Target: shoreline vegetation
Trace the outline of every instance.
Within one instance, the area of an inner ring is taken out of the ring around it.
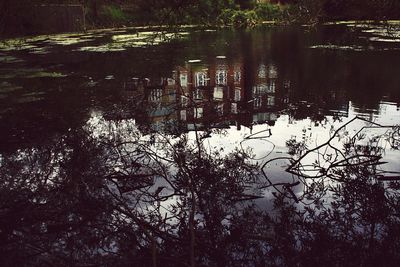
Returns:
[[[134,27],[174,27],[186,25],[196,25],[208,27],[225,27],[246,28],[269,24],[290,25],[304,25],[313,26],[326,23],[335,23],[343,21],[380,21],[395,20],[400,18],[400,2],[393,0],[374,1],[370,0],[365,1],[355,0],[264,0],[222,0],[212,1],[208,0],[156,1],[103,0],[99,1],[89,0],[63,1],[64,0],[31,1],[23,0],[19,1],[4,0],[0,5],[1,14],[0,38],[53,33],[85,31],[99,29]],[[48,13],[53,16],[32,15],[34,8],[44,9],[49,8],[43,13]],[[54,24],[54,19],[62,25],[57,28]],[[74,10],[65,11],[71,6]]]

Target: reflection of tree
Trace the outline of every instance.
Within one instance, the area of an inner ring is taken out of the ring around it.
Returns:
[[[238,203],[257,197],[253,195],[249,186],[256,181],[254,167],[244,162],[245,156],[238,152],[225,157],[218,153],[208,154],[200,143],[190,145],[187,139],[181,138],[175,143],[161,135],[151,135],[149,140],[141,141],[138,136],[130,135],[131,140],[124,140],[117,133],[110,142],[109,136],[95,140],[83,134],[71,134],[52,146],[35,149],[20,151],[13,155],[4,156],[1,167],[2,185],[2,214],[1,233],[2,237],[1,254],[4,262],[11,266],[19,259],[20,263],[43,264],[47,262],[58,265],[82,264],[86,262],[123,261],[127,263],[148,264],[159,261],[168,255],[168,250],[173,249],[175,258],[172,262],[182,264],[206,257],[213,261],[220,258],[218,252],[224,249],[220,244],[226,235],[230,217],[238,212]],[[165,205],[166,200],[173,201],[172,205]],[[162,154],[161,145],[167,153]]]
[[[303,205],[299,212],[293,212],[299,218],[294,229],[298,229],[297,238],[300,245],[299,251],[304,265],[330,265],[334,262],[339,265],[359,266],[364,265],[381,265],[390,266],[400,258],[396,249],[400,241],[392,235],[398,232],[399,215],[397,211],[399,207],[399,173],[380,170],[380,166],[385,163],[381,161],[384,155],[385,149],[397,149],[394,145],[398,130],[397,127],[385,127],[370,122],[344,143],[344,149],[331,145],[334,138],[344,138],[348,133],[345,128],[355,120],[365,121],[360,118],[355,118],[335,131],[330,140],[312,150],[298,151],[297,146],[292,150],[298,152],[298,158],[289,163],[287,170],[293,174],[305,185],[303,197],[298,197],[293,194],[281,194],[278,199],[292,196],[297,201],[302,201]],[[304,165],[303,161],[314,152],[316,161],[311,165]],[[283,187],[283,191],[290,191],[292,184]],[[377,130],[378,134],[368,134],[369,131]],[[392,181],[389,183],[381,182],[386,180]]]
[[[92,146],[78,139],[71,144],[69,139],[59,143],[54,146],[22,151],[16,154],[3,158],[0,171],[2,179],[1,186],[1,230],[2,240],[1,253],[3,265],[21,265],[27,263],[31,265],[49,262],[53,264],[72,264],[76,258],[88,260],[92,259],[100,253],[94,248],[100,248],[104,238],[111,229],[105,224],[103,228],[91,226],[101,224],[109,220],[111,215],[108,208],[108,198],[102,192],[101,181],[96,179],[98,171],[92,172],[98,163],[91,160],[97,151]],[[74,148],[73,152],[64,149],[67,147]]]
[[[394,265],[399,259],[399,184],[392,172],[390,182],[382,182],[379,160],[356,162],[358,164],[337,164],[355,159],[355,154],[365,160],[367,150],[360,148],[360,141],[368,137],[367,133],[358,132],[359,139],[347,139],[344,155],[346,160],[336,159],[335,168],[322,167],[326,170],[320,177],[308,177],[303,197],[296,197],[303,202],[294,206],[291,194],[275,194],[274,210],[264,210],[258,205],[264,184],[255,165],[249,164],[247,155],[240,149],[226,156],[223,151],[212,151],[203,143],[209,133],[196,132],[194,138],[188,138],[189,134],[173,137],[157,134],[143,135],[129,123],[121,121],[108,124],[100,121],[87,127],[85,133],[71,132],[59,141],[39,148],[23,150],[1,157],[0,232],[1,238],[0,255],[3,266],[28,265],[73,265],[166,266],[251,266],[378,265]],[[396,145],[397,131],[387,128],[382,139]],[[299,159],[312,152],[296,150]],[[299,184],[287,184],[284,193]],[[382,155],[383,150],[374,149],[374,156]],[[369,141],[376,141],[376,134]],[[294,160],[288,164],[300,163]],[[336,179],[328,182],[330,176]]]

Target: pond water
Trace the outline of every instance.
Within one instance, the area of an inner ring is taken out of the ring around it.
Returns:
[[[327,139],[331,128],[337,128],[356,116],[387,126],[400,124],[400,75],[400,45],[399,24],[393,23],[382,25],[347,23],[310,28],[304,27],[273,27],[250,30],[207,30],[188,27],[177,32],[148,30],[139,28],[131,29],[102,30],[79,34],[65,34],[6,40],[0,47],[0,151],[11,152],[23,148],[40,146],[74,129],[83,127],[99,116],[108,121],[129,120],[145,133],[158,132],[174,135],[199,130],[225,129],[224,134],[210,134],[208,142],[214,146],[221,146],[234,150],[249,135],[268,130],[268,140],[252,139],[246,141],[259,160],[289,152],[286,146],[287,140],[308,141],[308,149]]]
[[[399,79],[400,40],[397,25],[386,25],[380,26],[357,24],[324,26],[318,29],[277,27],[244,31],[221,30],[198,30],[191,28],[176,34],[136,29],[99,31],[82,34],[67,34],[6,41],[0,48],[0,100],[1,150],[9,150],[38,145],[72,128],[83,127],[95,111],[111,120],[132,119],[144,129],[176,132],[193,130],[194,124],[199,124],[203,128],[230,128],[235,125],[239,132],[244,128],[254,132],[254,128],[269,125],[273,132],[287,133],[282,139],[297,135],[306,124],[319,129],[323,120],[328,117],[341,118],[350,118],[357,115],[389,125],[399,124],[398,104],[400,100]],[[170,108],[175,104],[184,101],[178,89],[182,82],[186,85],[182,88],[200,101],[210,103],[195,110]],[[139,106],[145,102],[155,104],[145,109]],[[228,139],[238,138],[239,133],[232,132]]]
[[[106,165],[119,173],[124,165],[122,154],[127,150],[142,162],[157,169],[147,161],[155,158],[167,164],[174,142],[184,135],[194,143],[200,139],[206,151],[218,151],[218,155],[228,155],[236,151],[249,151],[248,162],[256,164],[265,177],[259,192],[264,198],[258,200],[259,205],[271,208],[270,198],[275,192],[285,191],[287,196],[298,202],[307,190],[307,179],[328,175],[335,176],[344,163],[356,165],[368,164],[377,154],[383,161],[375,171],[382,180],[396,179],[400,170],[399,135],[400,113],[400,25],[395,23],[381,24],[344,23],[320,26],[316,28],[275,26],[248,30],[184,28],[177,32],[164,29],[157,31],[141,28],[130,29],[102,30],[78,34],[66,34],[7,40],[0,45],[0,164],[8,159],[18,162],[24,157],[35,158],[30,164],[44,164],[33,156],[44,147],[53,146],[60,150],[50,149],[51,160],[45,162],[53,164],[67,158],[71,149],[57,143],[72,132],[81,131],[100,144],[106,140],[129,145],[116,152],[119,156],[113,161],[108,159],[100,169]],[[176,199],[167,197],[175,192],[169,180],[146,184],[154,191],[161,189],[157,194],[164,197],[165,215]],[[138,156],[138,142],[151,151],[144,159]],[[349,140],[353,140],[354,150],[350,156],[345,153]],[[77,164],[84,164],[92,154],[88,153],[78,159]],[[46,175],[53,178],[61,173],[56,167]],[[365,151],[361,156],[357,151]]]

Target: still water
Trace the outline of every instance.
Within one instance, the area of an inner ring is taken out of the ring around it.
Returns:
[[[249,153],[248,161],[257,166],[267,179],[256,190],[259,205],[271,208],[270,198],[274,193],[283,191],[295,201],[306,200],[302,195],[307,189],[307,178],[334,177],[343,166],[365,164],[379,154],[385,160],[373,171],[382,180],[396,179],[399,171],[400,77],[400,25],[393,23],[382,25],[348,23],[322,26],[317,28],[277,26],[247,30],[182,28],[177,32],[163,29],[152,31],[143,28],[102,30],[78,34],[64,34],[3,41],[0,47],[0,165],[7,160],[8,172],[23,170],[41,164],[43,169],[69,158],[73,147],[79,152],[79,133],[72,142],[68,137],[73,132],[83,132],[98,144],[114,142],[101,152],[112,156],[96,167],[89,165],[94,176],[105,168],[111,168],[115,174],[139,173],[145,177],[155,175],[150,170],[167,171],[156,165],[160,162],[174,169],[170,162],[177,161],[170,149],[176,149],[182,135],[194,144],[200,142],[208,154],[227,155],[236,151]],[[169,207],[177,201],[173,182],[161,179],[146,180],[142,183],[163,200],[163,215],[175,213]],[[69,175],[67,165],[60,165],[46,174],[55,186],[58,176]],[[78,166],[86,164],[94,154],[87,153],[71,161]],[[38,152],[50,147],[47,159],[37,157]],[[144,204],[149,195],[140,200],[146,208],[142,215],[155,212]],[[136,159],[130,163],[125,162],[124,152]],[[350,139],[354,148],[352,153],[346,145]],[[361,158],[353,155],[361,150],[365,153]],[[8,160],[20,163],[11,168]],[[142,171],[142,165],[151,167]],[[252,197],[248,188],[246,196]],[[146,156],[139,156],[147,149]]]
[[[164,34],[137,29],[102,31],[68,35],[42,36],[26,39],[6,41],[0,48],[0,97],[1,151],[38,145],[67,131],[85,125],[94,113],[100,114],[110,120],[132,119],[143,129],[158,131],[191,131],[196,123],[202,128],[223,128],[235,126],[237,130],[253,128],[268,124],[273,132],[288,133],[281,139],[300,134],[297,122],[303,123],[307,120],[316,127],[327,117],[348,118],[358,115],[389,125],[399,124],[398,104],[400,100],[399,81],[399,64],[400,50],[398,32],[394,26],[352,25],[327,25],[317,29],[276,27],[263,29],[238,31],[226,30],[198,30],[189,28],[178,34]],[[196,110],[192,108],[174,108],[178,104],[183,107],[189,94],[199,104]],[[230,139],[239,134],[232,132]]]
[[[210,134],[207,142],[213,145],[234,149],[249,135],[268,130],[268,140],[251,139],[246,141],[259,159],[288,152],[286,145],[287,140],[308,141],[309,149],[326,140],[331,129],[338,127],[356,116],[387,126],[400,124],[400,75],[400,46],[399,25],[394,23],[382,25],[348,23],[336,25],[325,25],[318,28],[294,27],[276,27],[248,30],[219,30],[184,28],[177,32],[155,31],[140,28],[103,30],[79,34],[64,34],[7,40],[0,45],[0,151],[7,152],[43,145],[73,129],[81,128],[101,118],[108,122],[128,120],[144,133],[157,132],[176,135],[197,130],[225,129],[224,134]]]

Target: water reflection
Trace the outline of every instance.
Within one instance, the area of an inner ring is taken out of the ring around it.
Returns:
[[[311,117],[314,121],[322,121],[325,116],[348,117],[349,104],[343,91],[333,91],[312,101],[299,100],[294,97],[290,80],[281,78],[277,67],[273,63],[262,62],[255,67],[257,71],[248,76],[244,69],[249,68],[240,60],[228,59],[224,56],[217,56],[212,63],[204,63],[200,60],[188,60],[184,66],[178,66],[174,69],[169,77],[147,78],[132,78],[123,84],[124,91],[123,96],[126,100],[141,100],[147,115],[137,120],[141,124],[148,124],[153,131],[180,131],[201,130],[215,128],[228,128],[233,125],[239,129],[243,126],[251,128],[255,125],[266,123],[272,127],[281,114],[288,114],[291,122]]]
[[[256,30],[249,32],[193,32],[184,43],[167,44],[146,48],[131,47],[103,54],[80,51],[81,42],[66,45],[38,60],[55,75],[24,73],[8,77],[2,85],[1,138],[0,177],[0,260],[4,266],[56,265],[61,266],[99,265],[136,266],[188,266],[193,262],[203,266],[330,266],[378,264],[392,266],[399,262],[398,244],[399,206],[399,137],[398,78],[383,60],[391,57],[394,62],[398,54],[371,55],[308,49],[311,42],[329,39],[330,29],[307,33],[289,28]],[[109,37],[104,33],[100,39],[92,34],[91,45],[103,48]],[[31,57],[18,52],[23,61],[14,64],[32,61]],[[58,53],[71,55],[61,61]],[[22,101],[33,95],[38,100]],[[54,66],[57,61],[63,62],[64,66]],[[362,64],[373,61],[375,65]]]
[[[107,117],[117,119],[130,117],[142,122],[144,129],[152,117],[160,119],[170,115],[172,128],[180,130],[200,127],[236,125],[249,127],[253,124],[267,122],[272,125],[281,115],[279,111],[286,110],[294,121],[311,117],[315,120],[321,120],[324,115],[346,115],[350,102],[362,113],[372,113],[379,109],[380,100],[397,103],[399,99],[398,88],[397,63],[399,54],[393,42],[382,51],[365,50],[357,52],[328,49],[309,49],[314,45],[324,43],[358,44],[366,47],[363,29],[353,25],[333,25],[310,31],[293,27],[282,28],[276,27],[244,31],[191,29],[184,39],[177,39],[147,47],[125,47],[121,50],[106,49],[101,52],[81,51],[81,47],[106,47],[110,42],[123,36],[135,39],[138,35],[147,34],[145,29],[121,29],[117,31],[89,32],[90,38],[84,35],[42,36],[38,39],[27,39],[28,46],[21,50],[13,46],[25,40],[14,40],[6,43],[0,55],[3,63],[0,67],[0,115],[2,150],[13,150],[22,146],[30,146],[63,133],[70,128],[79,128],[84,124],[92,110],[99,110]],[[180,97],[192,97],[198,105],[197,111],[190,101],[187,110],[182,108],[182,114],[173,105],[173,94],[177,95],[176,104],[186,101]],[[153,99],[170,94],[170,104],[162,104],[157,111],[155,101],[150,101],[148,96],[151,86],[154,90]],[[181,82],[177,76],[181,71],[189,71],[187,92],[175,87]],[[42,55],[32,54],[31,49],[45,48],[48,53]],[[154,114],[143,105],[145,100],[154,106]],[[199,72],[197,85],[193,74],[204,68],[204,76]],[[68,44],[52,41],[63,37]],[[368,25],[368,29],[382,29],[375,25]],[[202,96],[204,102],[214,102],[200,105]],[[198,95],[193,95],[194,89],[198,89]],[[31,43],[36,48],[28,48]],[[136,90],[137,85],[143,89]]]
[[[344,147],[347,157],[355,160],[373,156],[373,160],[344,165],[339,152],[336,156],[322,145],[317,148],[322,158],[315,166],[305,156],[316,151],[300,147],[292,153],[296,161],[281,162],[278,166],[290,165],[301,171],[294,182],[281,181],[282,193],[266,200],[274,206],[267,210],[253,200],[265,199],[263,189],[271,187],[261,174],[255,158],[246,152],[244,143],[241,149],[226,154],[219,149],[211,149],[207,141],[218,132],[194,131],[176,136],[160,133],[143,134],[134,120],[106,120],[99,114],[94,114],[82,131],[71,131],[49,145],[2,155],[1,161],[1,233],[0,256],[5,266],[45,264],[63,265],[83,265],[87,263],[153,266],[161,264],[165,266],[187,266],[192,261],[207,266],[284,266],[293,263],[304,266],[326,262],[320,258],[321,252],[339,265],[351,259],[356,266],[367,260],[389,266],[397,261],[398,224],[399,194],[398,176],[387,177],[387,182],[381,184],[380,158],[398,150],[399,140],[398,128],[363,128],[357,127],[356,137]],[[309,163],[314,166],[320,179],[335,178],[336,183],[325,183],[315,179],[305,183],[307,190],[298,187],[299,176],[310,177],[315,171],[303,167]],[[279,121],[272,128],[247,136],[245,140],[258,140],[257,145],[263,140],[270,140]],[[331,142],[339,145],[352,130],[345,124],[332,135]],[[306,203],[301,207],[295,206],[293,202],[304,190]],[[336,252],[346,256],[336,258]],[[336,168],[326,166],[327,161]],[[353,252],[346,257],[349,248]],[[365,255],[365,249],[373,252]],[[190,138],[195,133],[197,138]]]

